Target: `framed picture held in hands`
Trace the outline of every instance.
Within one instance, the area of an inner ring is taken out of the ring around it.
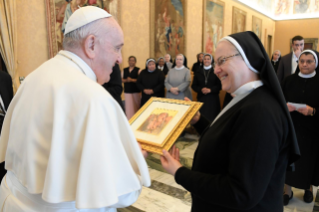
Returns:
[[[197,102],[162,98],[158,98],[152,97],[129,121],[137,141],[141,144],[142,148],[149,152],[156,153],[162,155],[162,149],[169,150],[189,123],[194,116],[201,107],[203,103]]]

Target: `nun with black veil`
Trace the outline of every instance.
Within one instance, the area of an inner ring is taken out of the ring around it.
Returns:
[[[179,160],[179,151],[175,146],[168,152],[164,150],[161,162],[164,169],[174,176],[177,183],[190,192],[192,197],[192,212],[210,211],[237,212],[283,212],[283,192],[286,169],[293,169],[293,164],[300,156],[299,149],[292,121],[283,95],[278,80],[262,44],[257,36],[252,32],[242,32],[225,37],[218,43],[215,54],[214,72],[221,81],[222,89],[234,96],[230,103],[224,108],[212,123],[208,121],[197,112],[191,123],[201,135],[197,149],[194,156],[192,170],[182,166]]]
[[[300,55],[298,59],[298,65],[295,74],[291,75],[284,80],[282,86],[283,92],[287,102],[288,109],[290,112],[292,120],[293,121],[300,150],[302,157],[295,164],[296,172],[287,172],[285,182],[284,205],[287,205],[293,196],[293,192],[291,190],[291,186],[305,190],[303,198],[306,203],[310,203],[313,202],[313,191],[312,186],[319,186],[319,144],[318,140],[319,136],[319,113],[319,77],[316,72],[318,71],[318,52],[311,50],[305,50]],[[300,103],[305,105],[305,108],[297,108],[290,103]]]
[[[204,62],[203,61],[204,57],[204,53],[201,53],[197,54],[197,62],[193,64],[191,71],[194,72],[195,72],[203,67]]]
[[[204,66],[199,68],[195,73],[194,71],[194,76],[191,88],[197,93],[197,100],[204,103],[200,110],[201,114],[210,121],[213,121],[219,113],[221,108],[220,107],[220,102],[219,95],[221,88],[221,83],[217,76],[214,73],[214,69],[212,66],[213,56],[209,54],[205,54],[203,58]]]

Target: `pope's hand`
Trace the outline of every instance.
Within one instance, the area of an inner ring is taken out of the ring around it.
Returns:
[[[199,120],[201,115],[199,111],[198,111],[193,118],[190,123],[193,125],[197,123]],[[187,101],[191,101],[189,98],[185,97],[184,100]]]
[[[179,153],[179,149],[175,147],[175,145],[171,148],[170,152],[168,152],[165,150],[163,150],[163,156],[161,156],[161,163],[163,167],[166,171],[174,176],[177,170],[181,167],[182,167],[181,163],[179,161],[180,157]]]

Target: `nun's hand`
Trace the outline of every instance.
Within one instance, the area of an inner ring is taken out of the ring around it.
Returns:
[[[161,156],[161,163],[163,167],[166,171],[174,176],[175,176],[176,171],[181,167],[182,167],[181,163],[179,162],[180,158],[179,149],[175,147],[175,144],[168,153],[166,150],[163,150],[163,156]]]
[[[193,125],[196,124],[199,120],[201,116],[200,112],[198,111],[190,122],[192,126]],[[191,101],[189,98],[185,97],[184,96],[184,100],[187,101]]]
[[[296,110],[295,106],[291,105],[292,104],[287,103],[287,105],[289,112],[292,112]]]
[[[302,114],[306,116],[308,116],[312,114],[313,114],[313,108],[307,105],[306,104],[306,108],[299,108],[297,111]]]

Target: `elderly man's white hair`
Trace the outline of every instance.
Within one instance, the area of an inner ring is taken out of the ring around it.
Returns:
[[[106,18],[102,18],[104,19],[99,19],[83,26],[68,33],[64,36],[63,43],[63,48],[67,50],[68,49],[75,49],[79,47],[81,43],[87,36],[92,35],[98,37],[99,42],[103,42],[103,39],[99,36],[98,36],[100,31],[103,29],[106,29],[105,24]]]
[[[273,56],[277,51],[281,57],[281,53],[280,50],[276,50],[273,52]]]

